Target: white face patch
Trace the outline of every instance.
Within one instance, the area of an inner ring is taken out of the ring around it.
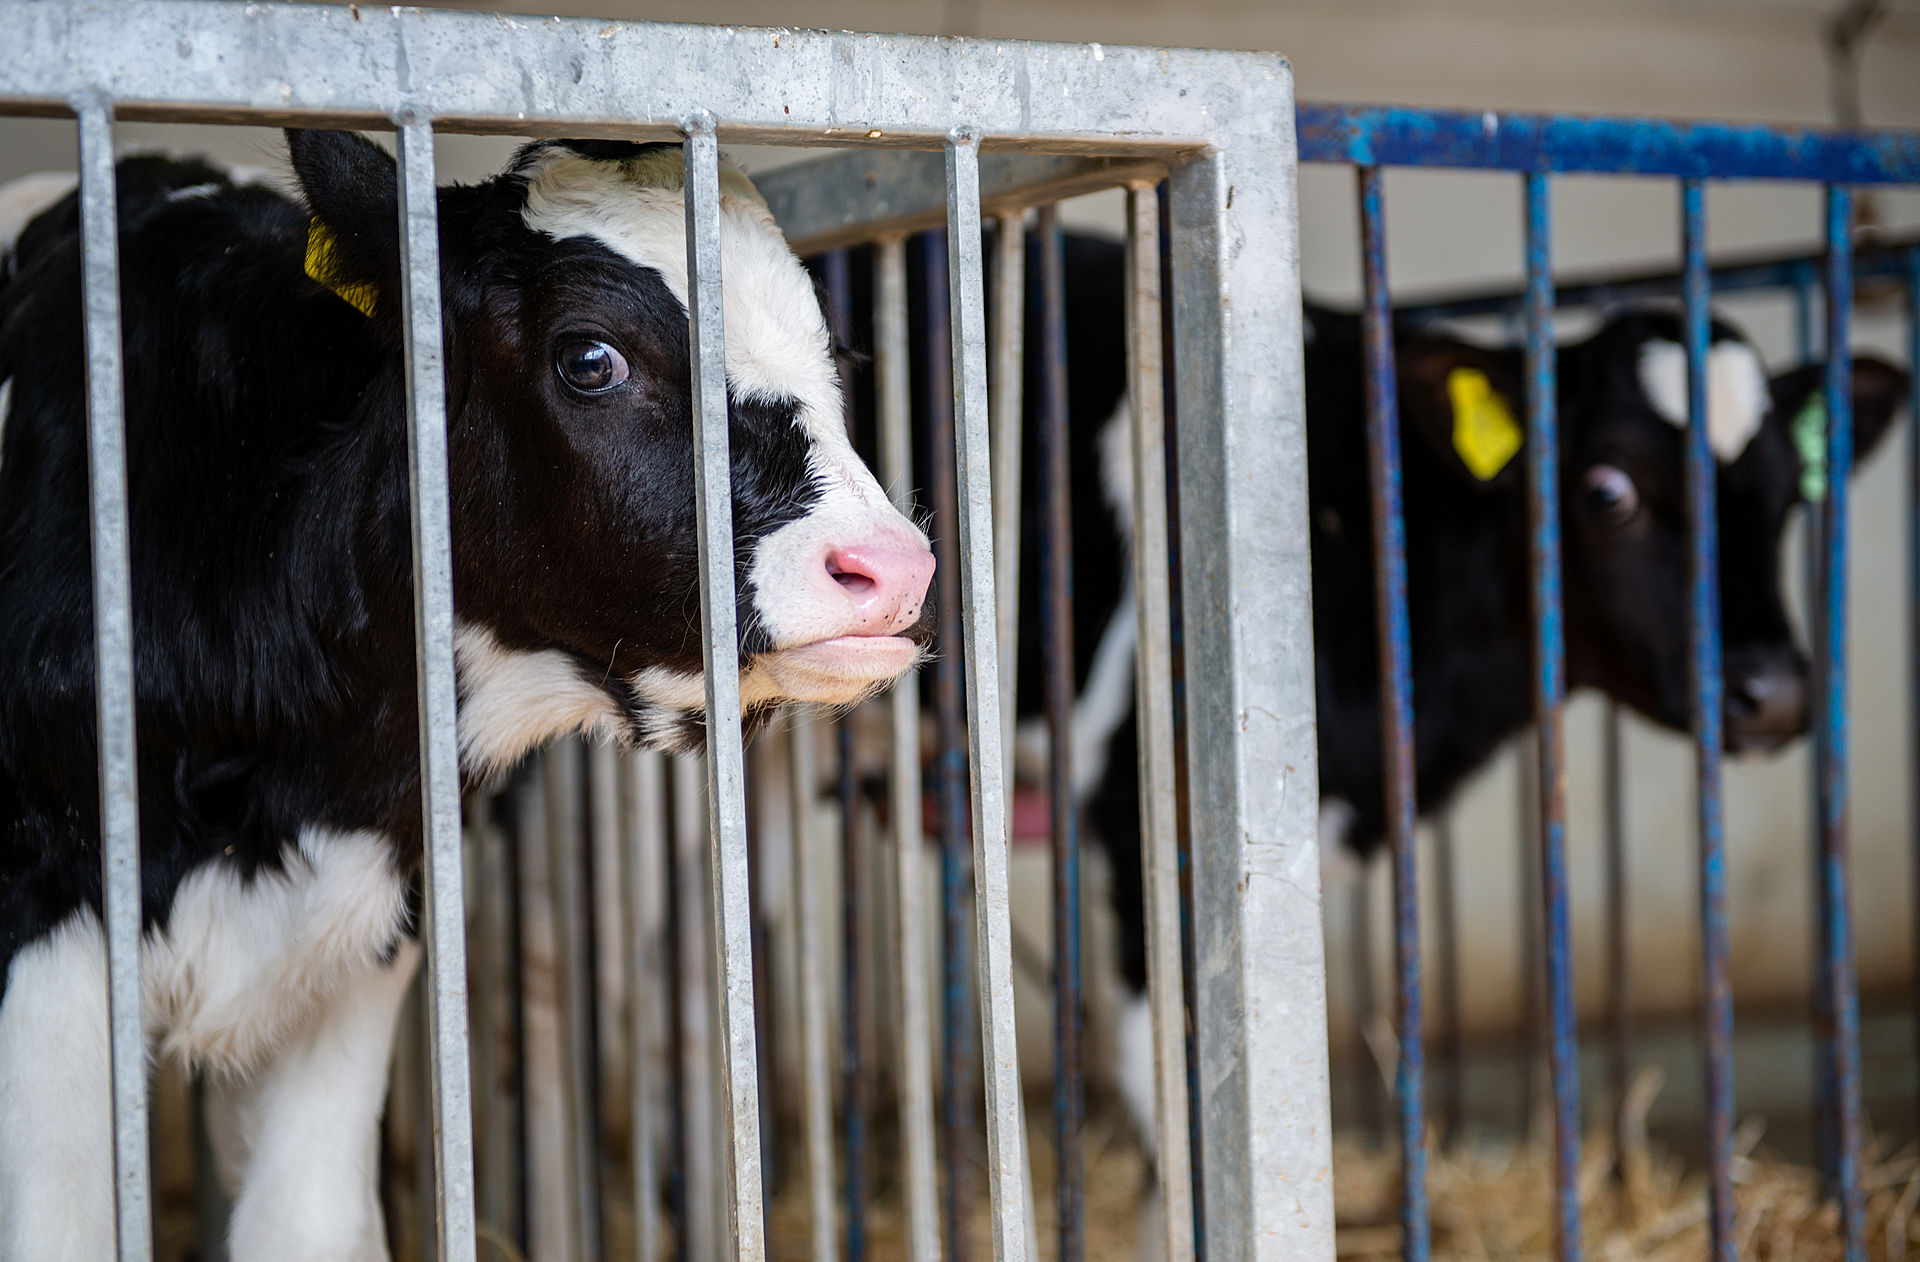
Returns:
[[[1093,793],[1106,770],[1112,738],[1126,718],[1134,701],[1136,624],[1132,590],[1129,581],[1101,637],[1089,669],[1088,681],[1073,707],[1071,730],[1075,797],[1083,802]]]
[[[1768,381],[1756,351],[1746,343],[1729,339],[1715,343],[1708,353],[1707,425],[1709,444],[1719,462],[1730,463],[1738,458],[1758,431],[1771,405]],[[1678,342],[1655,338],[1642,345],[1637,374],[1644,395],[1654,412],[1683,431],[1688,423],[1687,397],[1688,391],[1686,352]]]
[[[1133,535],[1133,437],[1128,400],[1124,395],[1112,415],[1103,425],[1097,437],[1102,491],[1109,510],[1120,532],[1124,544],[1130,548]]]
[[[826,321],[810,279],[787,245],[764,202],[743,173],[722,168],[720,216],[725,340],[729,389],[736,398],[795,405],[795,421],[810,439],[808,467],[820,497],[811,511],[760,540],[749,573],[756,595],[755,616],[777,650],[843,634],[844,605],[831,586],[816,581],[833,546],[878,540],[925,548],[925,534],[894,509],[850,444]],[[683,159],[678,148],[652,150],[626,160],[590,159],[558,147],[539,152],[525,172],[528,183],[524,220],[530,228],[558,239],[580,236],[594,239],[633,262],[656,271],[684,310],[688,296]]]

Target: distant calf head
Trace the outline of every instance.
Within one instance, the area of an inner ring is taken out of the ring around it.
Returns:
[[[1690,725],[1689,633],[1690,575],[1683,444],[1687,413],[1687,372],[1679,318],[1667,313],[1635,312],[1611,318],[1591,339],[1561,348],[1558,359],[1563,561],[1568,667],[1572,684],[1597,687],[1663,725],[1682,730]],[[1731,326],[1715,321],[1707,367],[1709,441],[1716,458],[1727,749],[1735,752],[1773,749],[1808,730],[1808,661],[1787,619],[1781,563],[1782,531],[1793,506],[1824,495],[1822,365],[1809,365],[1769,380],[1754,349]],[[1500,401],[1493,411],[1524,419],[1523,363],[1518,351],[1482,349],[1443,338],[1415,337],[1406,349],[1402,387],[1410,426],[1443,451],[1456,475],[1496,493],[1523,494],[1519,436],[1498,451],[1497,467],[1470,468],[1457,436],[1473,401],[1458,392],[1463,368]],[[1888,431],[1906,390],[1906,374],[1877,359],[1854,360],[1852,384],[1856,462],[1868,456]]]
[[[682,159],[678,146],[548,141],[526,147],[501,177],[440,193],[463,745],[470,767],[497,767],[556,733],[590,726],[670,747],[698,741],[703,721]],[[826,323],[813,288],[748,180],[723,171],[721,225],[742,699],[751,720],[788,701],[848,705],[912,667],[928,638],[926,593],[934,562],[923,533],[892,507],[849,444]],[[339,291],[377,294],[368,317],[399,343],[399,255],[393,162],[374,145],[349,133],[289,132],[293,163],[314,216],[334,238],[327,282]]]

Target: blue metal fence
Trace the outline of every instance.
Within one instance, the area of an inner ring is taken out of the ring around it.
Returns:
[[[1710,299],[1715,289],[1797,288],[1804,350],[1811,351],[1810,285],[1822,274],[1826,297],[1827,468],[1852,467],[1851,306],[1856,274],[1905,276],[1912,358],[1920,364],[1920,246],[1904,244],[1855,256],[1850,226],[1852,185],[1920,183],[1920,132],[1842,132],[1645,119],[1465,112],[1303,103],[1296,112],[1301,160],[1360,167],[1369,415],[1390,835],[1394,859],[1405,1258],[1427,1256],[1421,985],[1412,857],[1412,692],[1405,665],[1407,634],[1393,395],[1395,372],[1382,229],[1385,211],[1379,169],[1388,165],[1511,171],[1523,177],[1526,291],[1468,296],[1404,309],[1400,315],[1429,318],[1523,312],[1527,347],[1529,485],[1535,622],[1539,857],[1543,872],[1559,1259],[1581,1256],[1579,1089],[1565,856],[1564,637],[1561,625],[1554,308],[1681,292],[1688,371],[1687,489],[1691,571],[1692,719],[1697,762],[1710,1228],[1715,1259],[1735,1258],[1732,1169],[1734,1105],[1725,830],[1721,760],[1723,714],[1714,465],[1705,422]],[[1849,1262],[1866,1258],[1860,1163],[1862,1132],[1858,1004],[1852,927],[1848,917],[1846,574],[1848,501],[1845,476],[1835,476],[1817,512],[1815,601],[1818,908],[1817,1018],[1825,1162]],[[1674,177],[1680,180],[1684,265],[1681,276],[1649,275],[1554,288],[1548,228],[1548,178],[1566,171]],[[1715,271],[1707,266],[1704,181],[1739,179],[1815,181],[1826,187],[1826,247],[1823,260],[1762,259]],[[1615,1087],[1625,1085],[1625,1000],[1614,995]],[[1920,513],[1910,537],[1915,591],[1920,592]],[[1610,810],[1618,819],[1617,752],[1610,760]],[[1910,476],[1920,505],[1919,453]]]

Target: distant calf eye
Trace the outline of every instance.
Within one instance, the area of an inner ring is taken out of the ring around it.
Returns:
[[[559,344],[555,353],[555,369],[563,381],[573,390],[589,394],[603,393],[624,382],[629,374],[628,364],[618,350],[602,341],[582,339]]]
[[[1611,524],[1622,524],[1634,516],[1639,506],[1638,492],[1631,478],[1618,467],[1607,464],[1596,464],[1588,468],[1584,476],[1587,504],[1596,516]]]

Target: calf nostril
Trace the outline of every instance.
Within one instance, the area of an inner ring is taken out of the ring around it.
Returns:
[[[861,572],[837,566],[829,563],[829,571],[835,582],[849,595],[856,598],[868,596],[876,589],[877,584],[873,578]]]

